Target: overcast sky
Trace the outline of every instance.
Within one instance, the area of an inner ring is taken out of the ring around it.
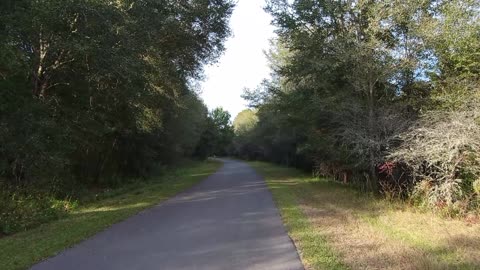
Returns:
[[[230,112],[232,116],[232,120],[240,111],[246,108],[245,102],[241,97],[244,88],[254,88],[261,83],[264,78],[268,78],[270,72],[264,52],[269,48],[269,41],[274,35],[274,28],[270,24],[271,20],[271,16],[263,11],[263,6],[265,5],[264,1],[258,0],[239,0],[232,15],[230,23],[233,34],[226,42],[226,51],[217,64],[205,68],[206,80],[201,83],[202,91],[201,95],[210,110],[217,107],[222,107]]]

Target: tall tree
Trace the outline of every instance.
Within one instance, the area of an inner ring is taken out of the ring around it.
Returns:
[[[96,183],[113,175],[143,174],[155,162],[169,163],[170,157],[190,154],[198,138],[186,138],[183,134],[199,137],[206,123],[206,108],[196,96],[190,82],[201,78],[203,65],[215,61],[224,49],[223,42],[230,33],[228,23],[234,4],[228,0],[211,1],[129,0],[114,1],[100,0],[45,0],[35,1],[23,0],[18,1],[2,1],[0,21],[0,124],[2,128],[0,132],[0,173],[10,179],[26,182],[36,179],[67,179],[73,177],[80,181]],[[187,117],[189,109],[196,114],[195,120]]]
[[[235,141],[247,146],[238,155],[261,158],[312,169],[316,172],[346,182],[353,182],[362,187],[404,197],[420,187],[429,187],[420,193],[430,206],[447,205],[470,205],[473,192],[473,181],[479,177],[479,167],[477,146],[478,114],[478,57],[480,10],[478,1],[468,0],[440,1],[433,0],[417,1],[390,0],[386,1],[269,0],[267,9],[273,16],[278,35],[269,56],[273,72],[271,79],[265,82],[255,91],[247,91],[244,96],[257,111],[258,122],[248,136],[236,136]]]

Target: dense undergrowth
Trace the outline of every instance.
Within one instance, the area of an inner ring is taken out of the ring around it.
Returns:
[[[153,170],[149,176],[141,178],[136,178],[124,179],[108,185],[92,187],[77,185],[72,190],[59,190],[58,187],[32,186],[23,187],[2,185],[0,193],[0,234],[9,235],[28,230],[36,227],[42,224],[63,218],[79,208],[89,204],[127,193],[132,190],[147,186],[151,184],[159,179],[167,178],[181,169],[189,166],[198,167],[199,162],[189,161],[185,160],[172,167],[159,167]]]
[[[0,233],[7,235],[26,230],[47,222],[60,218],[73,209],[75,209],[78,203],[74,200],[64,199],[57,199],[53,196],[47,193],[43,193],[36,190],[32,192],[27,190],[23,190],[17,189],[13,191],[4,189],[0,193],[0,205],[2,205],[0,212]]]
[[[59,218],[97,190],[122,186],[149,176],[156,165],[173,166],[185,158],[203,159],[223,151],[223,141],[231,132],[222,124],[228,113],[221,109],[210,111],[199,96],[197,83],[203,76],[203,65],[215,62],[224,50],[224,42],[230,34],[229,21],[234,5],[231,0],[209,1],[146,0],[142,1],[79,0],[75,1],[53,0],[0,1],[0,178],[1,232],[8,233],[28,229],[46,221]]]

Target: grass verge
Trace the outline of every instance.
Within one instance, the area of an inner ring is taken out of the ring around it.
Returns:
[[[250,162],[252,166],[265,177],[279,208],[289,233],[296,244],[307,269],[339,269],[343,268],[358,269],[480,269],[480,224],[470,224],[461,220],[447,219],[420,211],[403,203],[384,200],[358,192],[350,187],[323,179],[313,178],[300,171],[262,162]]]
[[[173,170],[160,177],[155,177],[144,183],[133,187],[123,193],[81,206],[70,212],[62,219],[42,225],[34,229],[11,236],[0,238],[0,268],[4,270],[25,269],[42,260],[54,255],[63,250],[128,217],[157,204],[192,186],[214,172],[221,166],[221,162],[211,161],[205,162],[193,162],[184,167]]]
[[[249,162],[265,179],[272,193],[283,220],[290,236],[296,245],[303,263],[308,269],[347,269],[340,260],[329,244],[325,236],[309,221],[308,216],[304,214],[298,202],[298,196],[300,195],[295,192],[297,183],[301,181],[303,176],[297,171],[261,162]]]

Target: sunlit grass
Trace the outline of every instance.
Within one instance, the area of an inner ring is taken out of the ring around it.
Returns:
[[[153,179],[138,187],[117,195],[82,206],[68,214],[65,218],[43,225],[31,230],[0,239],[0,270],[25,269],[36,263],[61,251],[130,216],[142,210],[155,205],[190,187],[218,169],[222,163],[210,161],[189,163],[187,167],[183,167],[174,171],[167,172],[164,176]]]
[[[273,194],[276,203],[281,213],[282,218],[287,228],[289,234],[296,244],[303,263],[307,268],[316,269],[346,269],[339,259],[337,255],[328,244],[327,240],[320,230],[317,230],[308,219],[299,206],[297,196],[292,190],[296,189],[299,183],[298,175],[292,175],[291,171],[265,163],[253,162],[249,162],[257,171],[264,176],[269,187]]]
[[[460,220],[447,219],[420,211],[404,203],[388,201],[357,191],[348,186],[322,179],[314,178],[299,171],[261,162],[252,162],[258,172],[264,175],[279,207],[290,234],[298,246],[303,259],[309,269],[337,269],[342,265],[352,269],[480,269],[480,224],[468,224]],[[324,263],[325,258],[335,258],[335,264]]]

